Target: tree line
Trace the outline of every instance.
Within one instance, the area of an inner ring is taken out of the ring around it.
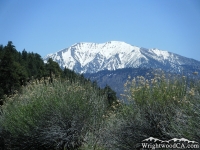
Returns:
[[[83,84],[87,82],[90,82],[92,86],[99,90],[101,94],[102,93],[109,92],[108,97],[110,100],[110,96],[113,100],[116,100],[116,93],[108,86],[107,85],[104,89],[100,89],[95,81],[93,81],[93,82],[88,79],[84,78],[83,74],[80,74],[82,75],[76,73],[72,70],[66,68],[66,67],[62,70],[58,64],[58,63],[52,60],[51,58],[45,63],[39,54],[31,52],[27,52],[25,49],[21,52],[17,51],[15,46],[13,45],[12,41],[8,41],[7,45],[6,46],[0,45],[0,101],[2,101],[3,100],[5,95],[9,96],[20,90],[22,86],[25,86],[32,81],[35,80],[39,81],[43,79],[44,82],[48,77],[49,82],[53,83],[53,78],[58,78],[67,79],[73,82],[77,80],[81,81]]]

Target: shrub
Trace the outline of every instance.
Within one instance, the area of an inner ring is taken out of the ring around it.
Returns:
[[[196,80],[195,82],[184,77],[168,77],[166,78],[164,74],[160,76],[156,75],[154,79],[148,80],[143,77],[137,77],[130,81],[130,80],[125,83],[126,90],[125,99],[129,103],[122,105],[120,110],[112,121],[112,125],[110,126],[108,125],[107,133],[104,139],[113,139],[108,141],[107,142],[108,148],[112,149],[116,149],[125,150],[132,149],[141,146],[140,144],[143,140],[147,138],[152,137],[158,138],[162,140],[168,140],[172,138],[185,138],[199,142],[200,142],[200,99],[199,92],[200,82]]]
[[[39,83],[35,83],[23,88],[23,94],[17,94],[12,97],[6,99],[5,105],[2,106],[2,114],[0,117],[0,124],[5,134],[4,133],[6,147],[12,149],[77,149],[87,141],[86,137],[89,132],[93,133],[94,130],[98,130],[98,128],[102,122],[102,117],[106,110],[105,101],[104,96],[99,95],[98,91],[94,89],[88,84],[83,85],[78,82],[72,83],[68,81],[60,81],[54,80],[54,83],[45,85]]]

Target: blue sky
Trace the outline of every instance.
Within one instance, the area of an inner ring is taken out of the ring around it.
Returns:
[[[195,59],[200,61],[200,0],[57,0],[59,1],[51,0],[0,0],[0,44],[6,45],[8,41],[12,41],[18,51],[25,49],[29,52],[34,52],[39,54],[43,57],[48,54],[55,52],[68,47],[75,43],[82,42],[91,42],[102,43],[113,40],[118,41],[123,41],[132,45],[148,48],[156,48],[172,52],[191,58]]]

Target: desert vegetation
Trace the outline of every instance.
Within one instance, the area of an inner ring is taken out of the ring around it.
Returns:
[[[1,136],[3,137],[5,146],[9,149],[75,149],[85,144],[89,138],[97,136],[97,134],[102,126],[103,122],[103,117],[109,108],[109,104],[105,100],[108,98],[99,93],[92,85],[82,84],[79,82],[72,83],[68,80],[56,80],[52,83],[43,84],[44,81],[33,83],[23,88],[20,94],[17,93],[11,97],[7,97],[4,104],[1,108],[1,112],[0,123],[2,131]]]
[[[8,54],[0,57],[0,69],[1,73],[0,78],[10,82],[5,82],[1,80],[0,84],[2,105],[0,107],[0,149],[32,150],[36,149],[47,150],[51,150],[55,149],[62,150],[126,150],[139,149],[141,141],[147,138],[152,137],[158,138],[162,140],[168,140],[174,138],[186,138],[192,141],[200,142],[200,82],[197,71],[194,76],[189,78],[183,75],[172,75],[159,72],[153,72],[154,76],[148,76],[128,77],[127,81],[124,85],[125,93],[121,96],[124,98],[117,100],[115,92],[108,86],[102,89],[96,83],[84,78],[85,77],[67,69],[60,70],[57,63],[50,60],[45,64],[41,64],[43,70],[38,71],[36,76],[31,77],[25,73],[22,80],[19,69],[15,70],[15,74],[11,74],[10,79],[5,73],[13,70],[4,62],[9,55],[14,64],[20,67],[20,63],[15,60],[9,52],[14,47],[9,45],[1,52]],[[24,72],[29,70],[24,66]],[[29,54],[30,56],[35,55],[36,54]]]
[[[118,149],[123,150],[132,149],[140,146],[141,141],[149,137],[154,137],[163,140],[168,140],[174,138],[186,138],[200,143],[200,99],[199,95],[200,91],[200,81],[196,78],[188,79],[184,76],[178,76],[174,77],[162,75],[155,75],[155,77],[150,80],[148,80],[141,76],[135,78],[131,80],[128,80],[125,84],[125,89],[124,100],[128,101],[128,104],[124,104],[118,111],[112,121],[115,127],[116,128],[110,127],[107,132],[107,138],[114,139],[111,142],[112,149]]]
[[[175,137],[179,139],[183,137],[200,143],[200,99],[199,95],[200,89],[200,82],[197,78],[188,79],[184,76],[168,77],[164,75],[156,75],[150,81],[141,76],[133,79],[129,79],[125,84],[125,90],[124,99],[125,103],[113,100],[112,105],[109,104],[107,94],[100,93],[91,83],[83,84],[78,81],[72,83],[68,80],[55,79],[53,83],[43,84],[44,81],[38,81],[27,86],[23,87],[22,93],[11,96],[6,98],[5,103],[1,108],[1,115],[0,120],[1,130],[1,136],[7,149],[83,149],[117,149],[121,150],[134,149],[139,146],[141,141],[149,137],[154,137],[163,140],[167,140]]]

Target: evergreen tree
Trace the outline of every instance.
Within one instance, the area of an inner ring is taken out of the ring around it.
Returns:
[[[106,84],[105,88],[104,89],[104,93],[106,93],[109,106],[110,106],[114,103],[112,102],[117,102],[116,92],[111,89],[111,87]]]
[[[49,78],[50,76],[50,81],[52,84],[53,80],[53,76],[58,77],[62,75],[62,71],[58,64],[58,63],[53,61],[52,58],[49,58],[48,62],[47,60],[46,68]]]
[[[3,45],[0,45],[0,61],[1,63],[1,59],[2,59],[4,54],[4,50]]]
[[[77,74],[72,70],[68,69],[65,67],[63,71],[63,78],[64,78],[68,79],[71,83],[76,81],[77,80],[81,80],[81,76],[80,76]]]
[[[92,84],[93,88],[98,89],[98,86],[97,81],[93,81]]]
[[[17,73],[17,72],[19,65],[18,63],[14,61],[14,59],[15,55],[14,56],[13,52],[15,53],[15,48],[13,44],[12,46],[12,42],[8,42],[7,46],[5,48],[5,53],[1,61],[0,66],[0,73],[1,71],[0,78],[0,86],[3,90],[4,94],[8,94],[12,93],[15,88],[13,87],[19,87],[19,77]]]
[[[26,50],[24,49],[22,52],[22,59],[25,61],[23,62],[27,61],[28,54]]]
[[[26,69],[23,65],[19,64],[22,63],[22,57],[20,52],[17,52],[17,51],[11,41],[9,41],[7,45],[3,48],[1,46],[0,51],[0,53],[4,55],[1,55],[0,68],[0,98],[3,98],[3,95],[6,94],[6,95],[13,94],[14,90],[19,90],[19,89],[21,85],[25,85],[27,77],[27,73]]]
[[[32,77],[35,78],[37,74],[37,67],[35,63],[34,56],[34,54],[33,53],[29,53],[27,57],[27,61],[28,73],[29,78],[32,79]]]

